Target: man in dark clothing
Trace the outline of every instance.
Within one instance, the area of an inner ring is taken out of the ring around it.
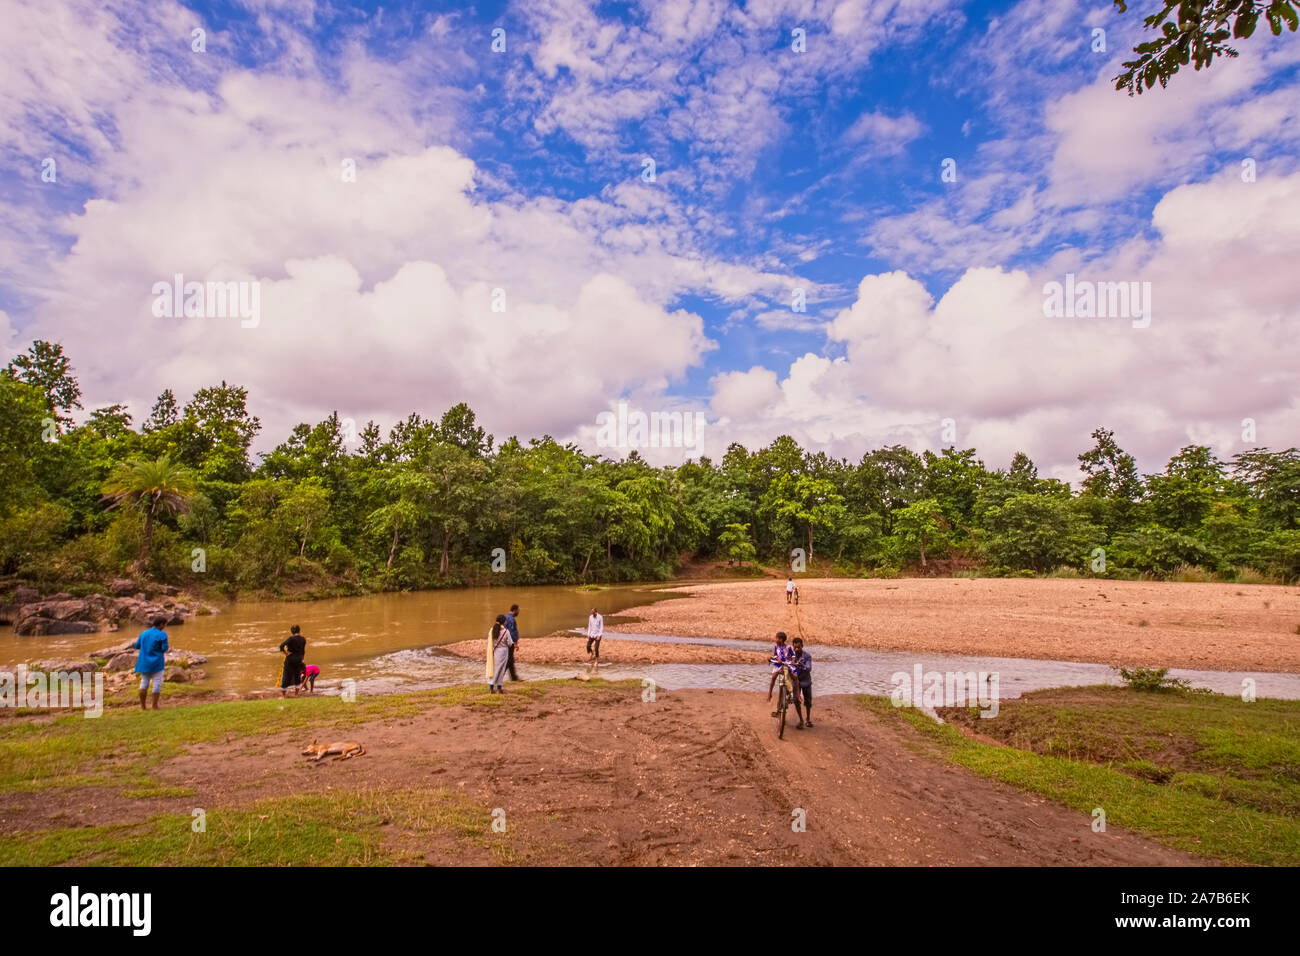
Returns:
[[[513,641],[509,646],[508,669],[512,681],[520,680],[516,673],[515,656],[515,650],[519,640],[519,632],[516,619],[520,610],[518,604],[513,604],[505,617],[505,626],[510,631]]]
[[[792,643],[792,652],[790,660],[790,668],[796,678],[798,690],[794,701],[797,713],[800,719],[795,729],[812,728],[811,712],[812,706],[812,658],[805,650],[802,638],[795,638]],[[802,712],[800,706],[802,700]]]
[[[297,697],[304,677],[304,663],[306,640],[300,633],[300,626],[292,625],[290,636],[281,643],[279,649],[285,656],[280,688],[282,698],[286,696],[287,688],[293,687]]]

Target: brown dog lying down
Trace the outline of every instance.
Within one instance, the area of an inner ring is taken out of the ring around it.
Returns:
[[[336,760],[350,759],[350,757],[362,755],[366,752],[361,744],[356,742],[344,742],[321,745],[314,741],[311,745],[302,751],[302,755],[311,757],[318,762],[328,755],[337,754]]]

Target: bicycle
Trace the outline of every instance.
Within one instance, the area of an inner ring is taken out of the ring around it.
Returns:
[[[781,669],[778,684],[777,718],[778,722],[778,738],[783,740],[787,711],[796,693],[794,678],[788,663],[782,659],[774,657],[769,660],[772,665],[779,665]]]

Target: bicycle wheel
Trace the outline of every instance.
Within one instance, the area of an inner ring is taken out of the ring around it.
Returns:
[[[787,688],[783,679],[779,685],[777,710],[778,712],[778,738],[783,739],[788,702]]]

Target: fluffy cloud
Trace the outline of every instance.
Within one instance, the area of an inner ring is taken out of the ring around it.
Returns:
[[[922,134],[924,127],[916,117],[909,113],[893,116],[878,112],[862,114],[845,133],[844,139],[857,147],[860,156],[888,156],[900,154],[909,143]]]
[[[1242,419],[1256,421],[1257,443],[1280,449],[1300,442],[1300,352],[1290,342],[1300,317],[1292,254],[1300,244],[1300,174],[1245,183],[1232,174],[1171,190],[1155,208],[1156,240],[1130,243],[1102,258],[1069,257],[1042,271],[969,268],[936,302],[921,283],[902,271],[868,276],[859,284],[857,300],[832,320],[826,336],[846,353],[838,362],[808,354],[792,363],[784,378],[763,368],[715,377],[715,411],[747,416],[750,440],[765,441],[785,430],[853,455],[891,441],[938,449],[943,419],[953,419],[960,447],[975,446],[991,466],[1003,466],[1021,449],[1067,480],[1077,478],[1073,457],[1089,445],[1088,433],[1098,425],[1112,428],[1145,468],[1156,470],[1183,444],[1211,442],[1224,457],[1254,445],[1242,442]],[[1044,283],[1063,280],[1066,267],[1090,282],[1138,281],[1151,283],[1151,326],[1137,329],[1130,318],[1047,318],[1044,314]]]
[[[66,249],[16,264],[12,282],[35,300],[8,346],[11,353],[36,336],[61,341],[76,365],[89,406],[121,401],[141,416],[164,385],[182,395],[225,378],[249,387],[269,437],[277,439],[297,420],[317,420],[333,408],[360,421],[372,416],[386,424],[414,409],[428,415],[467,399],[499,433],[571,435],[621,395],[660,396],[713,348],[699,316],[669,304],[687,291],[735,301],[789,286],[786,277],[704,255],[691,241],[684,211],[655,191],[628,185],[597,198],[566,202],[494,189],[492,198],[479,195],[482,175],[476,164],[450,145],[425,145],[429,132],[456,122],[455,99],[440,116],[399,106],[412,100],[409,79],[353,47],[335,67],[348,96],[308,63],[254,72],[209,53],[201,75],[156,75],[132,51],[116,50],[112,82],[90,71],[82,89],[62,47],[55,44],[9,68],[61,76],[66,104],[95,104],[105,115],[69,133],[95,173],[77,186],[87,198],[77,211],[56,217],[14,216],[0,226],[0,238],[14,248]],[[260,284],[261,322],[244,329],[236,318],[159,318],[151,311],[153,284],[180,274],[188,281],[231,278]],[[66,26],[112,48],[113,14],[86,5]],[[183,38],[192,19],[169,7],[167,23]],[[14,116],[14,140],[40,125],[27,113]],[[355,183],[343,177],[345,159],[355,162]],[[105,84],[109,96],[97,100],[92,85]]]

